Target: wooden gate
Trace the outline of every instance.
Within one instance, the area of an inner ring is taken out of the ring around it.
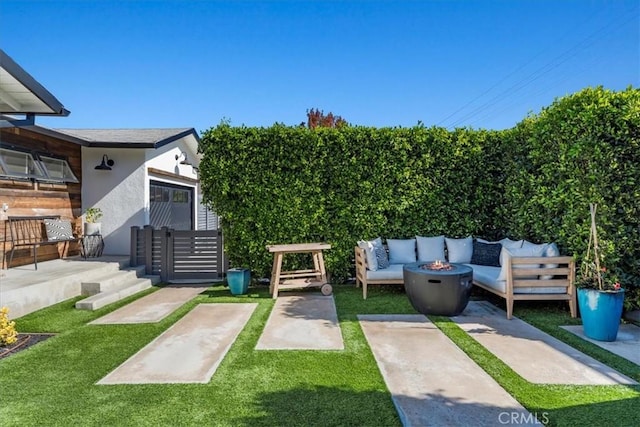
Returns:
[[[183,280],[212,280],[221,279],[225,269],[222,241],[222,233],[218,230],[175,230],[164,227],[160,229],[156,229],[150,226],[131,228],[131,265],[146,265],[146,274],[160,275],[162,281]]]

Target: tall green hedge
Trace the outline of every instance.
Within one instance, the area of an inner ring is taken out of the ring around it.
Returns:
[[[310,129],[277,125],[267,128],[232,127],[225,123],[207,131],[202,138],[201,181],[205,199],[222,217],[227,252],[233,265],[249,265],[257,274],[267,276],[271,267],[271,256],[265,249],[265,245],[294,242],[325,241],[332,244],[332,250],[325,254],[329,270],[335,278],[343,279],[352,273],[353,248],[357,240],[379,236],[400,238],[421,235],[446,234],[450,236],[464,236],[497,229],[491,214],[496,204],[494,196],[502,185],[499,150],[501,140],[498,132],[459,130],[451,132],[438,128],[382,128],[352,127]]]
[[[573,95],[558,100],[535,116],[526,118],[513,129],[505,133],[505,141],[509,146],[510,157],[505,166],[507,178],[505,203],[499,210],[511,234],[532,236],[540,240],[558,239],[566,253],[576,254],[580,260],[584,256],[588,242],[590,222],[589,203],[597,203],[597,223],[606,265],[618,271],[627,287],[631,285],[640,286],[640,90],[631,88],[616,93],[599,87],[585,89]],[[626,300],[640,307],[640,292],[631,292]]]
[[[200,151],[205,155],[199,171],[205,200],[222,218],[226,250],[233,265],[250,267],[256,275],[268,277],[273,259],[264,246],[271,244],[318,241],[330,242],[333,248],[325,253],[327,267],[335,281],[353,274],[353,248],[357,240],[377,237],[406,238],[418,235],[474,236],[525,238],[534,241],[557,241],[564,253],[583,255],[588,235],[588,203],[599,202],[598,221],[608,245],[607,262],[626,271],[628,282],[640,282],[638,213],[640,91],[631,88],[617,93],[595,87],[558,100],[537,115],[528,117],[512,129],[501,131],[458,129],[451,131],[435,127],[389,128],[351,127],[310,129],[276,124],[268,128],[234,127],[225,122],[202,133]],[[309,261],[302,256],[289,261],[292,268]]]

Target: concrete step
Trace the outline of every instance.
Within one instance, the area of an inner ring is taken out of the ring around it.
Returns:
[[[0,279],[0,304],[10,306],[12,318],[17,318],[68,299],[81,295],[81,281],[91,281],[95,278],[118,272],[121,268],[130,266],[128,257],[106,257],[85,260],[79,257],[72,257],[40,262],[37,271],[31,266],[15,268],[4,272],[5,276]]]
[[[119,287],[90,296],[80,301],[76,302],[76,308],[84,310],[96,310],[110,304],[118,301],[142,291],[150,288],[155,284],[160,282],[160,276],[145,276],[140,278],[130,279],[126,282],[122,283]]]
[[[48,285],[54,286],[60,283],[67,282],[71,280],[79,285],[84,281],[92,281],[100,277],[111,275],[119,271],[123,268],[127,268],[129,266],[127,265],[123,267],[122,263],[116,262],[110,262],[106,263],[97,264],[94,268],[81,270],[77,273],[73,273],[69,274],[69,272],[64,270],[50,276],[42,281]],[[85,263],[90,265],[90,262]]]
[[[94,276],[89,280],[83,280],[81,284],[81,295],[86,296],[91,296],[102,292],[106,292],[118,288],[124,284],[134,279],[144,276],[145,270],[145,266],[138,266],[134,267],[123,268],[118,271],[111,271],[99,276]]]

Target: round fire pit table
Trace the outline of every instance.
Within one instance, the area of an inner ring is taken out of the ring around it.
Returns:
[[[451,269],[429,269],[433,262],[418,262],[404,265],[403,270],[404,286],[408,297],[413,307],[420,313],[447,316],[457,316],[465,309],[468,303],[472,285],[472,268],[466,265],[453,263],[444,265]]]

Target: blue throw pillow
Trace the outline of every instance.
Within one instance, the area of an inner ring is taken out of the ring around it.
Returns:
[[[383,269],[388,268],[390,264],[386,250],[381,242],[374,244],[374,249],[378,265],[378,269]]]

